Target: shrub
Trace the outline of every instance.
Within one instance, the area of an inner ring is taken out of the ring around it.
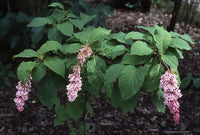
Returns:
[[[47,35],[57,36],[57,34],[52,32],[53,26],[61,34],[63,43],[57,41],[51,38],[36,51],[31,49],[27,49],[14,56],[16,58],[33,58],[34,60],[23,61],[19,66],[17,70],[17,75],[22,84],[28,80],[32,75],[32,81],[39,81],[37,92],[38,98],[40,102],[50,108],[54,105],[56,114],[55,125],[59,125],[67,120],[74,119],[75,126],[69,125],[71,132],[77,134],[86,132],[87,127],[85,121],[85,117],[86,111],[92,111],[90,103],[97,96],[105,96],[104,99],[108,99],[113,107],[121,109],[125,113],[129,111],[135,107],[137,103],[140,91],[149,92],[153,93],[152,100],[159,112],[165,112],[165,103],[171,109],[167,101],[177,101],[178,97],[172,100],[166,98],[165,94],[167,91],[166,87],[173,86],[172,91],[179,90],[180,83],[180,79],[178,71],[178,60],[183,58],[182,50],[190,50],[191,48],[188,43],[194,44],[189,35],[183,35],[173,32],[167,32],[164,28],[159,26],[149,27],[138,26],[137,28],[147,31],[143,33],[133,31],[126,34],[122,32],[116,33],[111,33],[111,31],[101,27],[95,27],[91,26],[84,28],[81,19],[88,21],[88,16],[78,18],[70,11],[59,10],[64,14],[58,20],[51,16],[49,17],[35,18],[28,26],[40,26],[45,27],[49,25]],[[61,104],[60,98],[58,98],[56,92],[66,90],[66,105]],[[160,79],[165,70],[173,75],[165,80],[165,84],[160,86]],[[175,115],[179,114],[179,110],[173,111],[175,123],[179,123],[179,119]],[[72,30],[73,27],[78,27],[77,31]],[[82,116],[83,123],[80,121]],[[54,21],[59,22],[54,24]]]

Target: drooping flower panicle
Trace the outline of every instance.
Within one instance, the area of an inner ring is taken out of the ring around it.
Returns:
[[[17,86],[16,87],[17,91],[18,90],[16,93],[16,99],[15,97],[14,101],[17,107],[18,111],[22,112],[24,109],[25,101],[28,100],[28,94],[31,90],[31,86],[32,88],[31,83],[32,78],[31,76],[27,79],[29,80],[24,81],[23,85],[21,81],[19,81]]]
[[[169,71],[164,72],[166,73],[161,76],[160,85],[160,86],[164,91],[164,97],[165,99],[164,104],[167,105],[170,111],[173,115],[173,119],[177,125],[178,124],[179,124],[180,117],[179,110],[179,105],[180,107],[178,100],[178,98],[182,97],[181,91],[178,86],[177,76],[171,71],[167,70]]]
[[[82,47],[79,52],[77,56],[78,64],[73,67],[73,74],[69,74],[68,78],[69,78],[70,83],[66,86],[67,92],[68,101],[73,102],[78,96],[78,91],[80,91],[82,86],[82,82],[81,78],[82,79],[80,75],[80,66],[83,66],[84,62],[87,59],[85,58],[91,56],[93,52],[92,52],[91,48],[87,45],[82,45]]]
[[[68,100],[71,102],[75,100],[78,96],[77,93],[78,95],[78,91],[80,91],[82,86],[82,82],[81,78],[82,79],[80,75],[80,67],[79,65],[75,65],[73,68],[73,74],[69,74],[69,75],[68,77],[70,82],[66,87],[68,91],[67,92]]]
[[[79,52],[77,56],[77,59],[81,66],[83,66],[84,62],[86,59],[84,58],[91,56],[93,52],[92,52],[91,48],[87,45],[82,45],[82,47]]]

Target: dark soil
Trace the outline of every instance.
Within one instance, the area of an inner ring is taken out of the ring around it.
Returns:
[[[140,99],[136,108],[128,113],[123,114],[120,110],[113,109],[107,100],[104,102],[99,96],[92,104],[93,112],[87,114],[87,122],[91,125],[88,134],[95,135],[144,135],[156,135],[163,134],[170,135],[174,134],[179,135],[200,135],[200,91],[191,89],[182,90],[183,96],[179,101],[181,106],[180,110],[181,118],[179,125],[174,124],[172,116],[168,110],[165,114],[157,113],[155,106],[151,102],[151,94],[140,92]],[[49,110],[44,106],[40,104],[36,96],[35,87],[29,96],[30,98],[26,104],[23,112],[19,113],[13,101],[16,91],[15,86],[18,80],[13,80],[12,84],[13,88],[6,88],[0,91],[0,135],[50,135],[68,135],[69,131],[66,123],[61,126],[54,127],[53,123],[55,117],[54,110]],[[157,24],[167,26],[171,16],[160,12],[156,14],[150,13],[143,14],[139,12],[115,10],[116,18],[109,18],[107,21],[108,26],[115,32],[123,31],[128,32],[134,30],[135,25],[151,26]],[[200,55],[199,36],[200,29],[194,28],[192,32],[190,31],[191,36],[196,40],[196,46],[192,46],[193,50],[191,51],[184,52],[185,59],[181,60],[179,65],[181,76],[184,77],[188,72],[192,72],[195,75],[200,72],[200,65],[199,67],[200,60],[199,53]],[[179,24],[176,24],[176,31],[180,31]]]

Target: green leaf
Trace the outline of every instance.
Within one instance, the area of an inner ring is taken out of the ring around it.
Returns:
[[[81,12],[80,15],[81,20],[83,24],[82,23],[83,26],[87,23],[94,19],[96,16],[97,15],[90,15],[92,16],[84,14]]]
[[[182,39],[180,38],[173,38],[170,44],[170,47],[176,48],[180,49],[191,50],[190,44],[189,46],[188,43]]]
[[[123,32],[118,32],[120,33],[115,33],[110,35],[110,36],[112,39],[116,39],[117,41],[122,43],[126,43],[125,36],[126,34]]]
[[[35,18],[26,26],[31,27],[39,27],[43,26],[47,24],[52,24],[52,21],[50,20],[46,17],[38,17],[36,18]]]
[[[3,85],[10,87],[11,85],[11,84],[8,77],[4,77],[2,84],[4,84],[0,86],[5,86]]]
[[[56,86],[58,90],[66,90],[66,82],[65,78],[62,77],[55,73],[52,73],[53,78]]]
[[[66,60],[66,67],[68,70],[72,70],[74,65],[78,64],[77,63],[77,57],[73,56],[69,56]]]
[[[143,83],[144,79],[144,77],[146,73],[144,73],[143,68],[137,68],[133,66],[129,65],[130,66],[127,66],[121,71],[118,83],[121,95],[122,95],[123,100],[129,99],[130,98],[137,93],[140,89]]]
[[[43,55],[48,52],[51,51],[56,51],[62,48],[62,47],[58,42],[54,41],[47,41],[46,43],[41,46],[37,52],[41,55]]]
[[[161,56],[161,58],[163,61],[165,63],[170,66],[171,70],[174,69],[176,69],[177,71],[178,65],[178,60],[176,56],[171,52],[167,52],[167,53]]]
[[[63,22],[66,18],[66,12],[63,10],[58,9],[54,9],[50,16],[49,17],[54,23],[53,22],[54,27],[57,23]]]
[[[31,31],[31,39],[33,44],[37,44],[40,40],[41,41],[45,33],[45,28],[43,27],[34,27],[36,28],[32,28]]]
[[[118,89],[116,86],[113,90],[111,98],[111,103],[113,107],[118,108],[119,108],[125,113],[136,107],[138,99],[138,94],[135,95],[130,98],[131,99],[126,100],[122,100],[122,97],[121,97],[119,89]]]
[[[104,74],[106,67],[106,65],[103,59],[99,57],[95,56],[97,57],[93,57],[93,59],[87,62],[87,77],[89,85],[93,88],[93,91],[98,91],[102,89],[104,81]]]
[[[106,57],[114,59],[118,56],[122,55],[127,49],[126,50],[125,46],[121,45],[117,45],[113,46],[109,45],[105,42],[102,42],[100,46],[97,48],[98,54],[99,54]]]
[[[88,43],[88,41],[90,37],[92,32],[95,28],[93,27],[86,27],[88,28],[84,28],[84,30],[80,32],[74,34],[75,37],[80,40],[81,43],[84,44]]]
[[[102,43],[101,41],[100,46],[97,47],[98,54],[99,54],[108,58],[112,58],[112,50],[113,46],[108,45],[106,41],[103,42]]]
[[[191,43],[191,44],[195,44],[195,43],[188,34],[184,34],[186,35],[181,35],[180,38],[181,38]]]
[[[125,40],[129,39],[138,40],[145,40],[144,36],[145,38],[145,34],[138,32],[133,32],[135,31],[131,32],[130,32],[125,36]]]
[[[136,107],[138,99],[139,99],[139,95],[138,97],[139,94],[137,94],[133,95],[130,99],[126,100],[123,100],[121,103],[120,108],[122,109],[123,113],[125,113]]]
[[[97,28],[92,27],[89,27],[85,28],[82,32],[76,33],[74,34],[76,38],[80,40],[82,44],[91,43],[93,43],[109,35],[111,31],[112,30],[108,30],[104,28],[99,27]]]
[[[76,131],[74,130],[73,129],[70,133],[70,135],[77,135]]]
[[[45,76],[46,72],[46,68],[43,63],[40,63],[36,65],[32,72],[32,75],[33,81],[39,81],[40,80]]]
[[[99,40],[103,37],[105,37],[109,35],[111,31],[112,30],[108,30],[104,28],[99,27],[95,29],[91,32],[89,39],[91,40],[87,40],[92,43],[93,43]]]
[[[53,71],[58,74],[62,76],[63,78],[65,75],[65,65],[64,60],[63,60],[60,58],[56,56],[52,57],[47,57],[44,61],[44,65],[46,66]]]
[[[85,9],[90,11],[89,7],[90,9],[92,7],[92,4],[89,2],[85,1],[79,1],[79,4]],[[98,5],[99,5],[99,4],[98,3]]]
[[[16,16],[15,17],[16,21],[20,23],[24,23],[31,22],[29,21],[33,18],[27,16],[26,13],[22,12],[18,12]]]
[[[17,76],[19,80],[23,82],[29,78],[31,74],[32,69],[35,67],[35,62],[30,61],[28,62],[23,62],[18,66],[17,71]]]
[[[25,50],[16,55],[14,55],[14,58],[19,57],[24,58],[28,58],[37,57],[40,55],[38,53],[31,49],[25,49]]]
[[[145,55],[149,55],[153,53],[153,49],[152,51],[151,47],[149,47],[147,43],[142,41],[137,41],[135,42],[134,42],[131,48],[131,55],[137,55],[141,56]]]
[[[123,70],[124,66],[125,65],[119,64],[113,64],[115,65],[111,65],[106,71],[104,79],[105,83],[106,84],[113,83],[114,79],[115,81],[119,76],[121,71]]]
[[[177,54],[177,58],[179,59],[183,59],[184,57],[181,50],[180,50],[176,48],[175,49],[175,50]]]
[[[193,84],[194,88],[195,88],[199,89],[200,87],[200,78],[193,78]]]
[[[120,108],[121,104],[122,98],[120,94],[119,88],[115,85],[113,91],[112,90],[111,101],[111,105],[116,108]]]
[[[38,98],[42,104],[46,106],[50,109],[51,106],[58,100],[57,95],[57,89],[55,80],[53,76],[49,74],[43,78],[38,86],[37,93]]]
[[[122,64],[128,65],[126,64],[131,65],[138,65],[143,64],[149,61],[150,59],[150,57],[148,56],[143,56],[131,55],[128,53],[126,54],[125,54],[122,60]]]
[[[177,38],[175,37],[179,37],[191,43],[192,44],[194,44],[195,43],[188,34],[182,35],[178,33],[174,32],[170,32],[171,36]]]
[[[64,9],[64,7],[61,3],[55,2],[53,4],[52,2],[49,6],[48,4],[49,7],[55,7],[53,8],[57,7],[61,9]]]
[[[67,10],[67,17],[70,18],[77,18],[77,17],[71,10]]]
[[[173,72],[177,77],[176,76],[178,83],[179,88],[181,84],[181,81],[179,73],[177,69],[176,70],[172,70]]]
[[[155,25],[156,30],[153,36],[154,40],[155,40],[156,44],[155,44],[158,49],[160,55],[164,54],[166,51],[172,39],[171,40],[171,35],[163,28],[156,25],[156,27]]]
[[[80,98],[78,98],[73,102],[68,102],[67,105],[67,112],[70,118],[71,118],[77,122],[79,120],[83,113],[84,104],[84,100],[83,99],[79,97]]]
[[[148,27],[140,26],[136,26],[136,28],[142,29],[147,31],[152,35],[154,35],[155,30],[156,31],[155,27]]]
[[[96,17],[96,15],[94,15],[90,16],[82,13],[80,13],[80,18],[78,19],[70,19],[71,23],[75,25],[78,29],[79,27],[79,30],[81,30],[85,24],[86,24]]]
[[[80,30],[82,29],[84,25],[81,20],[82,19],[70,19],[70,22]]]
[[[13,48],[17,46],[18,44],[19,46],[20,36],[18,35],[14,35],[11,37],[10,48]]]
[[[92,60],[88,61],[87,64],[88,68],[87,66],[87,71],[88,73],[92,73],[99,72],[99,71],[104,72],[106,69],[106,64],[104,60],[103,59],[103,58],[96,56],[94,56]]]
[[[113,47],[112,48],[112,54],[111,55],[112,59],[114,59],[118,56],[122,55],[126,50],[125,46],[121,45],[117,45]]]
[[[160,89],[154,93],[152,101],[156,106],[157,111],[163,113],[165,112],[166,106],[164,104],[164,96],[163,98],[164,92]]]
[[[16,76],[13,71],[8,71],[8,77],[15,78],[16,78]]]
[[[86,110],[89,112],[93,112],[94,111],[90,103],[88,101],[86,105]]]
[[[98,56],[94,56],[92,60],[88,61],[87,64],[88,68],[87,66],[87,71],[88,73],[92,73],[100,71],[104,72],[106,69],[106,64],[103,58],[102,58]]]
[[[125,65],[119,64],[113,64],[115,65],[111,65],[106,71],[104,78],[104,87],[108,97],[110,97],[112,93],[113,84],[115,80],[119,77],[121,71],[123,70],[124,66]]]
[[[91,74],[96,72],[97,65],[95,60],[93,59],[87,62],[87,72]]]
[[[58,42],[61,43],[63,37],[60,31],[58,31],[57,27],[53,26],[53,27],[48,29],[48,35],[47,35],[49,40],[53,40]]]
[[[61,102],[57,102],[55,108],[56,118],[54,120],[54,126],[62,125],[64,121],[66,121],[68,118],[69,117],[67,111],[67,107],[64,106],[59,103]]]
[[[182,79],[184,80],[181,81],[181,85],[180,88],[182,89],[186,89],[190,84],[192,80],[192,74],[190,73],[188,73],[186,77]]]
[[[68,53],[71,54],[79,52],[79,51],[82,47],[81,48],[81,44],[77,43],[72,43],[74,44],[64,45],[65,49],[64,47],[64,53]]]
[[[158,90],[160,82],[160,78],[164,71],[164,69],[162,65],[161,64],[157,64],[153,66],[150,71],[147,77],[144,82],[143,87],[142,89],[146,92],[152,92]]]
[[[71,36],[73,32],[73,25],[69,22],[63,22],[65,23],[57,24],[57,26],[58,30],[63,34],[67,36]]]

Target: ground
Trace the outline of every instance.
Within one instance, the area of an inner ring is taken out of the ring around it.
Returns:
[[[151,94],[140,92],[140,99],[136,108],[127,113],[124,114],[119,110],[112,108],[108,101],[103,102],[103,101],[99,96],[92,104],[93,112],[87,114],[87,121],[90,125],[90,128],[88,132],[89,135],[128,135],[147,134],[151,135],[165,134],[196,135],[200,134],[200,105],[199,107],[200,99],[200,91],[192,89],[182,90],[183,96],[180,100],[181,109],[180,110],[181,119],[179,125],[174,124],[172,116],[168,110],[165,114],[157,113],[155,106],[151,102]],[[12,84],[13,87],[0,90],[0,134],[3,135],[48,135],[46,134],[55,135],[68,135],[69,131],[65,122],[63,126],[54,127],[53,123],[54,121],[54,110],[49,110],[44,106],[40,104],[36,96],[35,86],[34,84],[33,90],[30,94],[30,98],[26,104],[23,112],[18,112],[13,101],[16,91],[15,86],[18,80],[13,80]],[[159,11],[157,14],[149,13],[142,14],[144,13],[121,10],[115,10],[116,18],[108,18],[107,22],[108,26],[113,32],[117,32],[121,31],[126,32],[133,30],[135,25],[151,26],[157,24],[168,26],[171,15],[165,14]],[[191,72],[196,76],[200,71],[200,65],[199,67],[200,59],[199,55],[200,53],[200,46],[198,38],[200,38],[199,29],[193,28],[188,32],[195,40],[197,46],[192,46],[193,50],[184,53],[185,58],[180,61],[179,69],[182,77],[186,76],[186,73]],[[179,22],[176,26],[175,31],[182,32]]]

